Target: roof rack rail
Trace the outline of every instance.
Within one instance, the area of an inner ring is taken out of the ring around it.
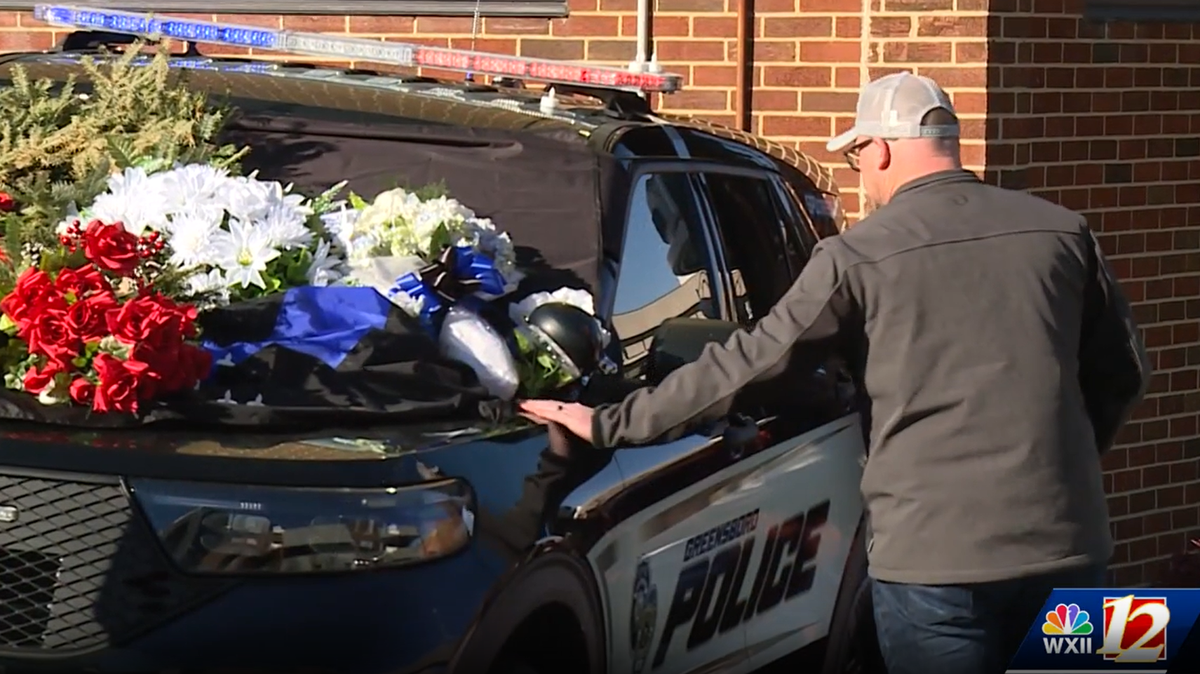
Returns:
[[[387,42],[336,35],[271,29],[81,6],[41,4],[34,6],[34,18],[51,25],[105,33],[129,35],[150,39],[170,38],[191,43],[199,42],[408,67],[427,67],[464,73],[585,87],[591,89],[621,90],[642,93],[668,93],[680,90],[682,79],[680,75],[587,64],[394,42]]]

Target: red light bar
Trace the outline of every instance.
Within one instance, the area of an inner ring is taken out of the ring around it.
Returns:
[[[418,65],[456,71],[507,77],[550,83],[559,83],[647,92],[675,92],[681,87],[681,77],[673,74],[653,73],[641,73],[614,67],[596,66],[544,59],[508,56],[464,50],[429,47],[418,47],[414,59]]]

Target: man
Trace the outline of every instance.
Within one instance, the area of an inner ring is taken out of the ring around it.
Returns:
[[[873,533],[868,551],[879,640],[891,674],[1003,672],[1053,587],[1101,587],[1112,548],[1099,459],[1146,389],[1150,368],[1129,307],[1083,217],[1033,196],[988,186],[960,166],[957,117],[947,95],[928,78],[902,73],[875,80],[861,92],[855,127],[828,143],[861,172],[862,191],[879,208],[847,232],[820,242],[793,287],[752,330],[739,332],[723,345],[710,345],[697,361],[674,372],[657,387],[635,391],[620,403],[594,409],[553,401],[524,401],[525,414],[558,423],[600,448],[654,442],[726,411],[733,394],[786,359],[793,349],[834,349],[850,364],[864,403],[862,411],[871,443],[861,486]]]

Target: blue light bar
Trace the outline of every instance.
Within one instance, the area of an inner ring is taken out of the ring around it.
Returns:
[[[321,57],[371,62],[407,67],[429,67],[452,71],[543,82],[569,84],[644,92],[673,92],[680,88],[683,79],[678,75],[654,72],[640,72],[619,68],[541,59],[373,40],[328,34],[308,33],[220,23],[94,8],[43,4],[34,6],[34,18],[54,26],[128,34],[151,40],[166,38]]]

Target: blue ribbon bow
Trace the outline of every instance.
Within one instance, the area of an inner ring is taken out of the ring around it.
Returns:
[[[498,295],[505,291],[504,279],[490,258],[476,251],[470,246],[448,246],[442,250],[437,259],[415,272],[410,272],[398,277],[388,292],[390,298],[401,292],[423,303],[419,317],[423,325],[436,336],[436,318],[443,309],[476,292]]]

